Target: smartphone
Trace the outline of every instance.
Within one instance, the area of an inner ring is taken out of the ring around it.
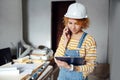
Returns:
[[[70,34],[71,36],[72,33],[68,27],[68,34]]]

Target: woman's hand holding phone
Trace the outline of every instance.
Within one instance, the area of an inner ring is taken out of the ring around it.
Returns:
[[[63,31],[63,35],[65,40],[64,43],[65,48],[66,47],[68,42],[69,42],[71,36],[71,32],[69,28],[67,27],[65,27]]]

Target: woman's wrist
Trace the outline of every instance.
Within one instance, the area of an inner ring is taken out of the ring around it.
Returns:
[[[72,64],[70,64],[70,66],[69,70],[72,71],[74,70],[74,65]]]

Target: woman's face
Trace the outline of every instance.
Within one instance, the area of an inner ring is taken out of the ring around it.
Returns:
[[[82,26],[78,25],[77,20],[73,19],[68,19],[68,24],[67,24],[69,28],[72,33],[72,34],[76,34],[80,32],[81,32],[81,27]]]

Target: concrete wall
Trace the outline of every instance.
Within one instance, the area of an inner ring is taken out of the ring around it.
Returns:
[[[110,65],[111,71],[111,77],[110,75],[111,79],[109,80],[116,80],[120,79],[120,74],[119,76],[120,72],[120,68],[119,70],[120,66],[120,0],[110,0],[110,11],[109,26],[109,46],[108,50],[109,54],[109,60],[111,67]]]
[[[22,38],[22,11],[21,0],[0,0],[0,50],[1,48],[10,47],[12,49],[16,49],[17,44]]]

